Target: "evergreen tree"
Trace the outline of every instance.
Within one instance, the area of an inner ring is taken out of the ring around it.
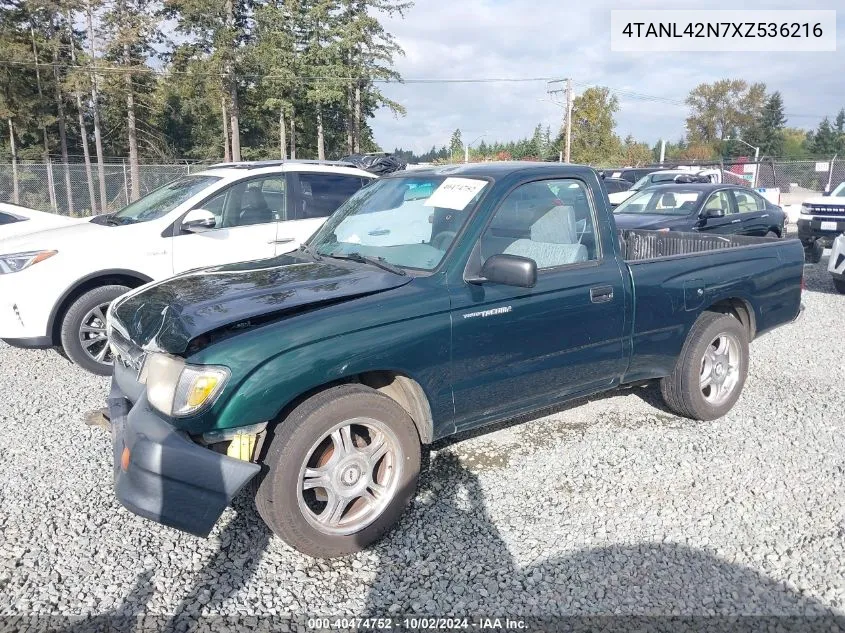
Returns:
[[[837,137],[835,129],[830,122],[829,117],[824,117],[819,126],[813,135],[811,142],[811,150],[814,155],[820,157],[831,157],[837,152]]]
[[[767,98],[760,118],[744,135],[749,143],[760,148],[760,154],[772,157],[779,157],[783,155],[784,149],[784,139],[783,132],[786,120],[782,98],[780,93],[776,91]]]
[[[834,128],[836,135],[836,149],[837,153],[845,152],[845,108],[841,108],[837,115],[834,124]]]
[[[451,160],[462,160],[463,158],[464,148],[460,129],[456,129],[451,136],[449,148]]]

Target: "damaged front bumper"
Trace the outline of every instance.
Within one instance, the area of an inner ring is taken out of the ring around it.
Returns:
[[[127,509],[140,516],[198,536],[207,536],[223,511],[237,494],[261,470],[258,464],[226,456],[196,443],[161,418],[148,404],[145,393],[141,392],[133,404],[118,384],[119,367],[115,367],[116,373],[108,400],[108,413],[113,443],[114,485],[117,498]]]

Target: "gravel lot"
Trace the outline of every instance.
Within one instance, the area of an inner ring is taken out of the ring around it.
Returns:
[[[805,614],[845,607],[845,510],[845,337],[842,330],[845,296],[835,294],[824,261],[806,268],[805,318],[753,343],[749,376],[741,401],[727,417],[711,423],[693,423],[664,412],[654,387],[618,392],[480,436],[437,447],[412,509],[386,541],[359,555],[324,563],[303,557],[270,535],[244,498],[227,511],[209,539],[198,539],[135,517],[120,507],[112,495],[109,435],[81,423],[83,411],[103,406],[108,381],[87,375],[51,351],[22,351],[0,346],[0,614],[386,614],[390,613],[557,614]]]

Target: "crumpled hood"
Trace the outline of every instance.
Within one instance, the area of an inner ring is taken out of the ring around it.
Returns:
[[[193,339],[203,334],[252,319],[280,316],[296,308],[360,296],[399,287],[409,282],[413,277],[398,275],[363,264],[328,259],[316,260],[291,254],[264,260],[244,262],[194,270],[160,282],[148,284],[126,295],[114,303],[110,311],[110,322],[117,331],[148,351],[161,351],[174,354],[183,354]]]

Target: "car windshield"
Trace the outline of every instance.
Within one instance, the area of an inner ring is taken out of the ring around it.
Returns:
[[[638,193],[626,200],[614,210],[614,214],[647,214],[681,216],[689,215],[697,208],[699,200],[703,193],[696,191],[649,189]]]
[[[113,214],[113,218],[117,224],[131,224],[150,221],[165,216],[182,203],[219,181],[221,177],[206,175],[188,176],[174,181],[157,189]]]
[[[836,197],[845,197],[845,182],[838,184],[838,186],[831,192],[831,196]]]
[[[379,180],[361,190],[340,207],[311,239],[309,245],[318,255],[338,257],[361,256],[380,259],[389,264],[413,269],[432,270],[437,267],[454,239],[466,221],[489,181],[480,179],[457,177],[425,176],[404,176]]]

